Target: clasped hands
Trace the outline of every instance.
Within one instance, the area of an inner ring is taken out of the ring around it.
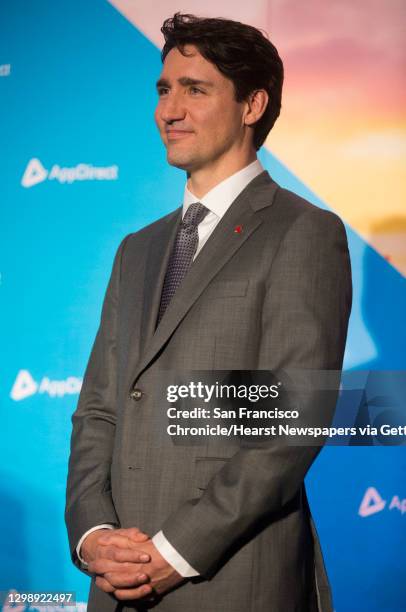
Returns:
[[[112,593],[117,599],[122,600],[149,598],[162,594],[171,589],[185,579],[165,560],[154,545],[150,537],[136,528],[108,530],[104,529],[95,531],[88,535],[81,547],[81,556],[88,564],[88,571],[96,576],[96,585],[102,590],[108,593]]]

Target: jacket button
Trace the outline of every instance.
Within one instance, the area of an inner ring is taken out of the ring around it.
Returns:
[[[139,401],[143,395],[143,392],[138,388],[132,388],[129,395],[131,399],[132,399],[135,401]]]

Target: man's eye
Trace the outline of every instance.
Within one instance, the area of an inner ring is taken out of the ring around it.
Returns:
[[[160,96],[164,95],[168,92],[168,88],[158,88],[158,95]]]
[[[205,93],[202,90],[196,87],[190,87],[190,91],[192,94],[201,93]]]

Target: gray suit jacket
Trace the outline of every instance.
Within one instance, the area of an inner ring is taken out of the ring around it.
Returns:
[[[165,370],[279,370],[284,368],[341,369],[351,303],[351,272],[344,225],[335,214],[319,209],[275,183],[265,171],[250,182],[232,204],[197,257],[155,331],[161,291],[168,259],[181,217],[181,208],[123,240],[118,250],[103,307],[100,327],[93,347],[73,423],[67,492],[66,519],[73,561],[80,567],[75,551],[78,540],[92,526],[110,522],[123,527],[137,526],[151,535],[162,529],[170,543],[201,575],[163,597],[156,607],[163,612],[332,612],[331,597],[320,548],[308,506],[303,480],[319,449],[273,443],[243,446],[236,441],[222,447],[211,441],[201,445],[174,444],[158,424],[162,410],[155,392]],[[97,588],[92,580],[88,609],[98,612],[144,608],[141,603],[123,606]],[[138,402],[130,397],[133,387],[144,392]],[[233,231],[240,224],[242,232]]]

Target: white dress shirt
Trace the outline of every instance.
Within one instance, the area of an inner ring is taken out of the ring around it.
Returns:
[[[232,203],[246,186],[258,175],[265,170],[258,159],[221,182],[209,191],[205,196],[198,198],[185,186],[183,203],[182,218],[191,204],[198,201],[210,211],[198,226],[198,245],[194,258],[196,258],[213,231]],[[176,550],[170,543],[161,530],[151,540],[164,559],[182,576],[186,578],[200,575]],[[84,565],[86,564],[80,555],[80,548],[87,535],[96,530],[104,528],[115,529],[110,523],[96,526],[86,532],[80,539],[76,549],[77,555]]]
[[[182,216],[183,218],[189,206],[193,203],[197,201],[201,203],[210,211],[201,222],[198,227],[198,246],[194,258],[195,259],[211,234],[232,203],[245,187],[259,174],[264,171],[259,159],[255,161],[218,184],[208,192],[205,196],[198,198],[185,185]]]

